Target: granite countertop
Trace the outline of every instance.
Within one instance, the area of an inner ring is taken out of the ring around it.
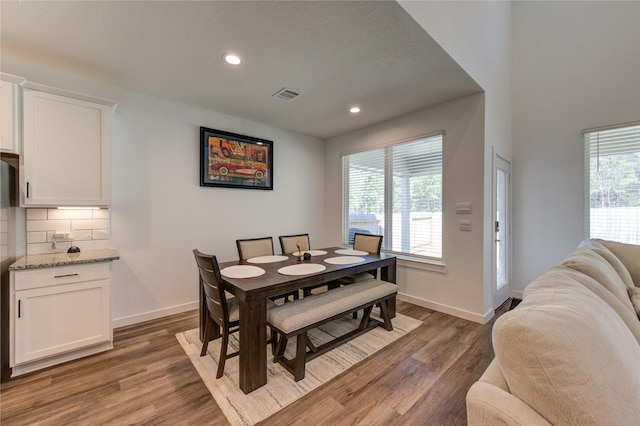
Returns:
[[[119,259],[119,253],[114,249],[99,249],[95,250],[89,250],[78,253],[61,253],[47,254],[27,255],[20,258],[8,267],[9,271],[18,270],[31,269],[52,267],[78,264],[106,262]]]

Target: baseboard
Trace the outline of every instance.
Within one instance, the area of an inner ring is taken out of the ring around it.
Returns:
[[[494,310],[492,309],[483,315],[442,304],[436,303],[423,299],[407,295],[399,292],[397,298],[400,300],[450,315],[467,320],[482,324],[486,324],[495,314]]]
[[[402,293],[398,293],[398,299],[410,303],[467,320],[483,324],[487,323],[496,314],[492,309],[483,315],[441,304],[436,303],[423,299],[407,295]],[[117,318],[112,321],[113,329],[161,318],[167,316],[184,312],[195,309],[199,309],[199,303],[196,301],[180,305],[174,306],[130,316],[126,317]]]
[[[113,319],[112,323],[113,329],[151,320],[158,319],[163,317],[180,313],[195,309],[199,309],[199,303],[196,301],[184,304],[147,312],[130,316]]]
[[[113,348],[112,340],[87,347],[67,352],[18,365],[12,367],[12,372],[11,377],[14,377],[66,362],[78,359],[86,356],[91,355],[109,350]]]

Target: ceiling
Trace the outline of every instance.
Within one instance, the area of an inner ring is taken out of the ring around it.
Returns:
[[[395,1],[257,1],[100,1],[44,2],[3,0],[0,4],[1,55],[61,69],[113,85],[187,104],[244,118],[312,136],[325,139],[481,91],[479,87]],[[242,64],[234,68],[220,60],[224,52],[235,52],[243,58]],[[271,96],[284,87],[301,94],[293,100],[282,100]],[[361,107],[360,114],[348,113],[353,104]]]

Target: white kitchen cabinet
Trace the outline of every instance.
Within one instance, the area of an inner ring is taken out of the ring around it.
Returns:
[[[10,362],[14,376],[48,366],[112,348],[110,272],[110,262],[103,262],[43,268],[11,271],[11,299],[10,320],[11,341]]]
[[[0,151],[15,154],[20,154],[19,135],[19,86],[11,82],[0,80]]]
[[[25,88],[23,94],[23,169],[21,175],[22,185],[21,189],[23,206],[28,207],[72,206],[108,206],[110,195],[110,124],[111,106],[47,92]]]

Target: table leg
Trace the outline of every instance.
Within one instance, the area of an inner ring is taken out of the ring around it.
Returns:
[[[267,380],[266,358],[267,354],[266,319],[266,298],[261,298],[247,302],[240,302],[240,326],[239,331],[240,343],[239,366],[239,381],[240,387],[245,394],[247,394],[260,387],[266,384]]]

